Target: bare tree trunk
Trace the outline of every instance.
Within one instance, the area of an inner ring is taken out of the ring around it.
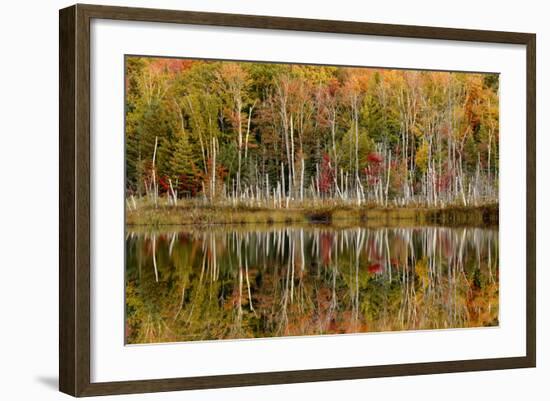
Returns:
[[[203,162],[204,170],[205,174],[208,175],[208,170],[207,163],[206,152],[203,139],[201,130],[197,128],[199,139],[199,141],[201,149],[201,154]],[[194,114],[194,112],[192,104],[190,99],[188,95],[186,98],[191,114]]]
[[[459,170],[458,175],[459,173],[459,178],[461,194],[464,206],[467,206],[468,203],[467,202],[464,190],[464,181],[462,165],[462,156],[459,152]]]
[[[388,204],[388,196],[390,180],[391,168],[391,163],[392,155],[391,150],[389,150],[388,157],[387,175],[385,193],[385,205],[387,208]]]
[[[235,112],[237,117],[238,143],[238,161],[237,184],[237,192],[240,197],[241,191],[241,180],[242,148],[243,142],[241,114],[241,109],[242,107],[240,97],[235,100]]]
[[[217,145],[217,141],[215,137],[213,137],[212,140],[212,158],[211,179],[211,201],[214,201],[216,196],[216,167]]]
[[[488,150],[487,163],[487,179],[489,187],[491,199],[493,196],[493,184],[491,170],[491,155],[492,135],[492,128],[489,132]]]
[[[177,206],[177,194],[174,190],[171,179],[169,177],[169,183],[174,206]]]
[[[304,175],[305,165],[303,157],[302,156],[301,162],[301,166],[300,185],[300,199],[303,203],[304,181]]]
[[[250,130],[251,122],[251,118],[253,110],[256,104],[256,100],[253,105],[249,108],[248,120],[247,127],[247,131],[245,137],[245,155],[244,157],[246,162],[248,155],[248,145]]]
[[[282,197],[285,198],[285,183],[284,166],[282,161],[281,164],[281,185]]]
[[[359,155],[358,157],[359,151],[359,142],[358,111],[358,106],[359,108],[358,102],[357,95],[355,95],[353,101],[354,128],[355,130],[355,166],[356,182],[359,183]]]
[[[156,207],[158,206],[158,202],[157,197],[158,199],[158,188],[156,180],[156,170],[155,166],[156,160],[156,156],[158,141],[158,136],[155,137],[155,142],[153,155],[152,164],[152,176],[153,184],[152,182],[153,188],[153,198],[155,206]]]
[[[296,181],[295,172],[294,164],[295,166],[295,155],[294,134],[294,130],[293,117],[291,113],[290,120],[290,137],[291,159],[291,164],[289,172],[289,193],[290,191],[290,184],[292,181],[293,185]]]
[[[265,187],[266,201],[269,201],[270,194],[269,181],[269,176],[266,172],[265,177]]]

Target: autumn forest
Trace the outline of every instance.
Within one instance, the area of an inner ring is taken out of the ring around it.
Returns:
[[[126,169],[127,191],[131,208],[135,199],[146,196],[157,205],[161,196],[175,206],[179,199],[200,199],[205,202],[240,204],[283,208],[313,200],[350,204],[443,206],[453,204],[465,206],[496,202],[498,194],[498,75],[276,64],[223,62],[129,57],[127,63]]]
[[[499,74],[431,71],[127,56],[125,62],[126,343],[141,343],[408,330],[498,326]]]

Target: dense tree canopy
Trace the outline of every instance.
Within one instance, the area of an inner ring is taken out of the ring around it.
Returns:
[[[280,207],[312,198],[354,203],[443,205],[457,202],[466,205],[496,201],[498,194],[499,126],[498,75],[481,74],[259,63],[128,57],[126,63],[126,187],[128,196],[155,198],[164,194],[174,200],[191,197],[213,202],[253,200]]]

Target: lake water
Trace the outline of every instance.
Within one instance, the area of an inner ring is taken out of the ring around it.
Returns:
[[[368,332],[498,326],[499,288],[498,229],[430,227],[385,228],[350,227],[312,224],[292,227],[232,225],[202,227],[180,226],[169,231],[134,231],[129,226],[126,239],[126,343],[143,343]]]

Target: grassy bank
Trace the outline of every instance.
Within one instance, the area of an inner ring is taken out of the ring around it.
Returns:
[[[222,224],[267,224],[284,223],[288,224],[321,223],[334,223],[350,221],[357,221],[370,226],[408,226],[430,224],[452,226],[468,225],[477,226],[497,226],[499,213],[498,204],[473,207],[451,206],[440,208],[407,207],[403,208],[357,207],[330,207],[275,209],[225,206],[219,207],[190,205],[153,207],[149,206],[126,211],[126,224],[131,225],[186,225],[190,224],[199,225]]]

